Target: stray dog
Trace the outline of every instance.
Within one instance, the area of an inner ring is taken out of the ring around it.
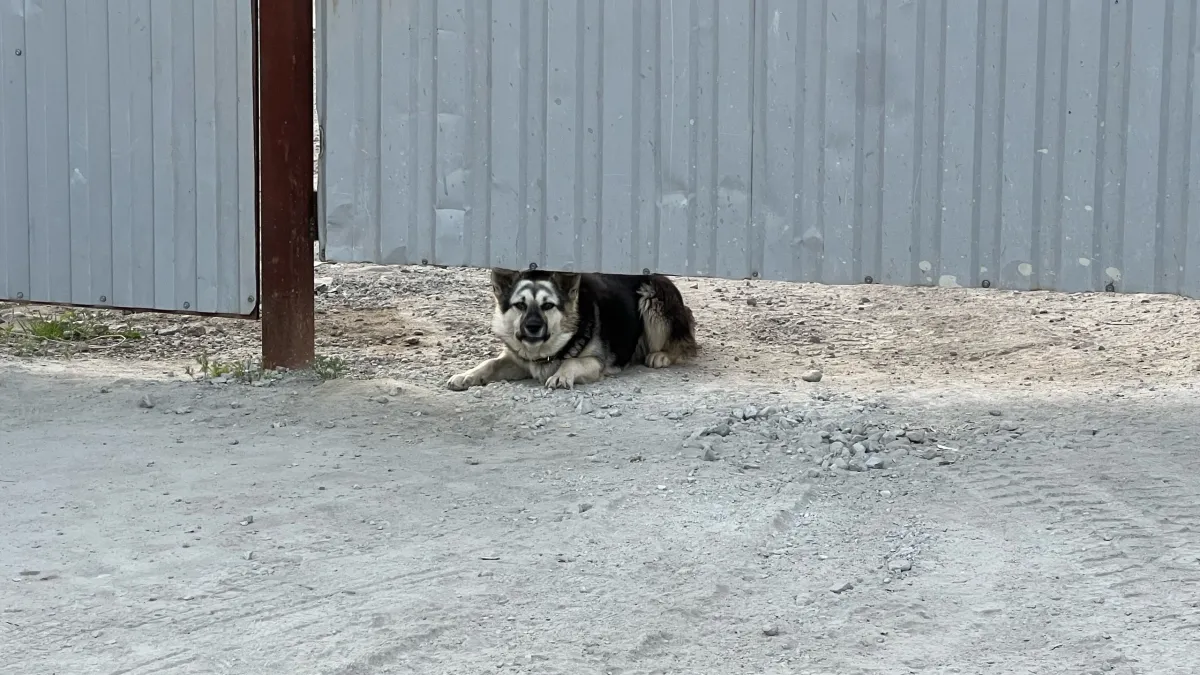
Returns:
[[[493,268],[491,276],[495,305],[491,331],[504,343],[503,353],[449,379],[447,387],[459,391],[497,381],[534,378],[549,388],[573,389],[576,384],[594,383],[638,361],[652,368],[663,368],[695,355],[698,350],[694,334],[694,317],[674,283],[663,275],[580,274],[535,270],[515,271]]]

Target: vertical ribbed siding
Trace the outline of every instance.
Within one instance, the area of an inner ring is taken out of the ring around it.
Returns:
[[[0,298],[81,305],[231,314],[250,314],[257,305],[257,271],[254,149],[252,12],[249,4],[240,0],[47,0],[7,3],[0,7]]]
[[[734,276],[742,274],[753,258],[743,243],[751,229],[750,207],[752,71],[752,14],[730,9],[718,0],[675,0],[661,3],[599,2],[588,0],[421,0],[411,3],[323,2],[319,10],[324,144],[321,196],[323,251],[330,260],[524,267],[531,263],[560,268],[633,272],[648,268]]]
[[[1167,0],[1133,3],[1071,3],[1049,0],[927,1],[863,0],[852,2],[757,0],[760,80],[765,82],[756,113],[756,149],[763,174],[754,180],[755,220],[765,228],[764,277],[834,283],[872,281],[916,285],[981,286],[1024,289],[1155,291],[1200,295],[1200,273],[1187,267],[1200,243],[1193,221],[1198,190],[1190,185],[1191,165],[1200,155],[1195,129],[1197,23],[1195,3]]]
[[[1200,275],[1186,261],[1200,261],[1200,205],[1191,178],[1200,147],[1195,128],[1197,3],[1174,0],[1116,4],[1033,0],[676,0],[648,3],[584,0],[423,0],[410,3],[324,1],[321,6],[325,149],[321,195],[323,252],[332,260],[602,270],[814,281],[1069,290],[1163,291],[1200,297]]]

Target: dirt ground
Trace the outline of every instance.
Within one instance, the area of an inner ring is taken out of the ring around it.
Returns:
[[[369,673],[770,674],[823,673],[1200,673],[1200,404],[1200,302],[1165,296],[1091,295],[678,279],[700,325],[701,357],[693,365],[656,371],[639,368],[575,392],[547,392],[525,382],[450,393],[444,380],[493,352],[485,272],[317,264],[318,349],[330,371],[262,376],[252,366],[220,373],[258,355],[257,323],[111,312],[97,318],[108,328],[87,339],[29,339],[30,322],[62,311],[0,304],[0,595],[0,674]],[[800,376],[815,368],[824,374],[816,384]]]

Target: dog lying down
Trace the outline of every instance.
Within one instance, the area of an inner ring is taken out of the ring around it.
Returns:
[[[449,379],[448,388],[462,390],[496,381],[534,378],[548,387],[572,389],[577,384],[593,383],[618,372],[630,364],[640,362],[652,368],[664,368],[697,354],[693,315],[676,286],[664,275],[579,274],[536,270],[513,271],[494,268],[491,275],[495,306],[491,329],[505,345],[501,354]]]

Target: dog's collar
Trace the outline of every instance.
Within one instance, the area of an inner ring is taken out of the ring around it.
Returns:
[[[549,363],[553,361],[578,357],[591,341],[594,334],[594,328],[597,323],[593,320],[583,322],[572,339],[564,348],[554,355],[538,360],[539,363]]]

